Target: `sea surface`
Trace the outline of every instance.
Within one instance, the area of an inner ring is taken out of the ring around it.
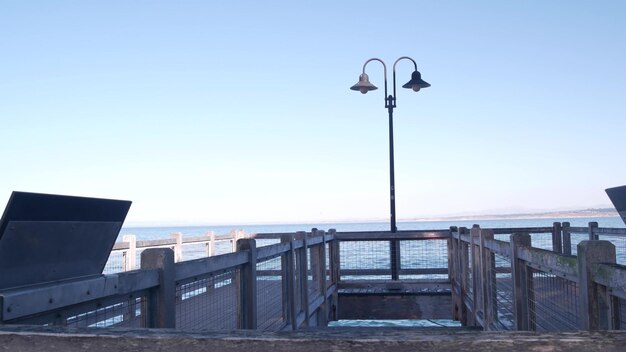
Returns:
[[[173,233],[180,232],[184,236],[201,236],[212,230],[216,235],[227,235],[233,230],[243,230],[248,233],[286,233],[300,231],[310,231],[313,227],[322,230],[335,229],[339,231],[389,231],[389,222],[362,222],[356,223],[346,222],[344,223],[317,223],[261,225],[181,226],[157,227],[123,227],[117,241],[121,241],[123,235],[132,234],[136,236],[138,240],[147,240],[167,238]],[[402,221],[397,223],[398,230],[445,230],[452,226],[471,228],[474,224],[478,224],[483,228],[543,227],[550,226],[555,222],[569,222],[572,227],[587,227],[589,222],[598,222],[599,227],[624,228],[625,224],[620,217],[598,217],[518,219],[478,220],[436,221]]]

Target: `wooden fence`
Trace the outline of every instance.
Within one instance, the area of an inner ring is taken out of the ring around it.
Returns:
[[[310,233],[283,234],[280,243],[257,248],[255,239],[238,239],[236,252],[227,254],[175,263],[175,250],[168,248],[150,248],[141,252],[141,270],[69,280],[21,288],[9,289],[1,292],[1,324],[39,324],[81,327],[136,327],[202,329],[257,329],[270,330],[297,329],[301,327],[324,325],[330,319],[335,319],[337,271],[333,261],[326,261],[327,256],[336,256],[333,244],[334,233],[315,230]]]
[[[452,227],[450,271],[454,309],[454,318],[469,326],[479,326],[487,330],[567,331],[572,330],[626,329],[626,266],[616,264],[616,246],[607,240],[597,240],[601,236],[614,236],[623,240],[626,235],[626,229],[599,229],[596,223],[590,223],[589,228],[575,228],[556,222],[552,228],[494,229],[482,229],[476,225],[471,229]],[[552,250],[531,247],[531,234],[547,233],[551,235]],[[576,256],[571,255],[571,234],[582,234],[589,237],[576,245]],[[494,237],[510,234],[508,242]]]
[[[244,239],[239,231],[227,236],[210,235],[186,239],[177,234],[170,239],[145,242],[128,237],[114,248],[124,260],[124,270],[136,267],[132,259],[140,255],[139,269],[0,291],[0,324],[39,324],[83,327],[160,327],[209,330],[255,329],[262,330],[294,330],[304,327],[324,326],[332,319],[423,319],[454,318],[469,326],[478,326],[488,330],[525,330],[548,331],[610,329],[626,329],[626,267],[615,263],[626,257],[626,229],[603,229],[592,223],[587,227],[572,227],[565,223],[556,223],[551,227],[503,229],[453,228],[442,230],[383,232],[326,232],[315,229],[308,233],[282,234],[259,234]],[[183,250],[184,246],[200,246],[202,258],[190,260]],[[219,242],[233,252],[214,256]]]

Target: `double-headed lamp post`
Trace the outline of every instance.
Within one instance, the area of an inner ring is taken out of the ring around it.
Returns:
[[[406,59],[411,61],[414,66],[414,72],[412,73],[411,80],[401,87],[411,89],[417,93],[420,89],[430,87],[430,84],[421,79],[421,75],[417,68],[416,62],[410,57],[404,56],[397,59],[393,66],[393,95],[388,95],[387,82],[387,69],[385,63],[380,59],[376,58],[372,58],[366,61],[363,66],[363,72],[359,77],[359,81],[349,89],[359,91],[364,95],[369,91],[378,89],[376,86],[369,82],[369,78],[365,71],[367,64],[372,61],[378,61],[383,65],[384,71],[385,109],[388,108],[389,120],[389,143],[390,165],[390,186],[391,232],[395,233],[397,229],[396,224],[395,195],[394,159],[393,126],[393,110],[396,106],[396,66],[399,61]]]

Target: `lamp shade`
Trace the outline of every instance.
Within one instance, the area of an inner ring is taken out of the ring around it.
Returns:
[[[349,88],[352,90],[359,91],[363,94],[365,94],[369,91],[378,89],[377,87],[370,82],[369,83],[369,78],[367,74],[364,73],[359,76],[359,80],[356,84]]]
[[[421,79],[421,75],[419,71],[414,71],[412,74],[411,80],[402,86],[404,88],[413,89],[414,91],[418,91],[422,88],[425,88],[430,87],[430,84]]]

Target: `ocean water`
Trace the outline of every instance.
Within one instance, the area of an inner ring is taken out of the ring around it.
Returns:
[[[325,223],[257,225],[183,226],[157,227],[122,227],[118,241],[120,241],[123,235],[130,234],[136,235],[138,240],[146,240],[168,238],[172,233],[180,232],[185,236],[201,236],[212,230],[216,235],[225,235],[236,229],[243,230],[249,233],[286,233],[300,231],[309,231],[314,227],[322,230],[335,229],[339,231],[389,231],[389,222],[374,222],[348,223]],[[578,227],[585,227],[592,221],[598,222],[600,227],[622,228],[626,227],[621,218],[617,217],[563,218],[519,219],[477,220],[447,221],[406,221],[397,223],[398,230],[443,230],[453,226],[470,228],[474,224],[478,224],[483,228],[541,227],[550,226],[555,222],[570,222],[571,226]]]

